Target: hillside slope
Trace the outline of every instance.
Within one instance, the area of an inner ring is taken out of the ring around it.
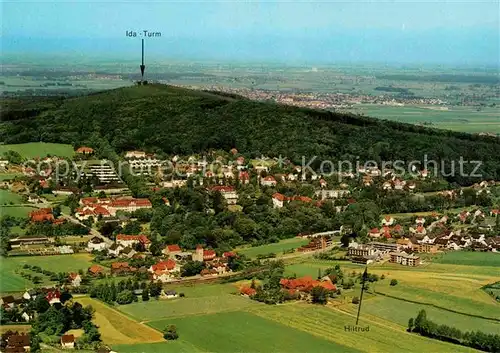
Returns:
[[[317,161],[328,159],[335,162],[339,160],[364,161],[422,160],[426,154],[429,159],[442,160],[483,160],[481,172],[486,179],[500,179],[500,144],[497,138],[483,137],[358,116],[305,109],[274,104],[254,102],[241,98],[160,85],[150,85],[123,88],[76,98],[4,102],[4,109],[0,126],[0,141],[7,143],[19,143],[35,141],[70,143],[75,146],[92,143],[92,138],[105,137],[116,150],[141,149],[171,153],[187,153],[198,152],[211,148],[229,149],[235,147],[244,153],[254,155],[267,154],[273,156],[286,155],[299,164],[303,155],[307,160],[318,155]],[[464,184],[478,181],[475,179],[453,176],[447,179]]]

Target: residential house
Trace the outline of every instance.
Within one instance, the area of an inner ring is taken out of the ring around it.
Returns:
[[[273,207],[276,208],[282,208],[287,200],[288,198],[282,194],[280,193],[274,193],[272,196]]]
[[[89,252],[96,251],[101,251],[106,249],[110,246],[100,237],[94,236],[95,237],[91,238],[87,244],[87,249]]]
[[[11,295],[7,296],[5,296],[0,298],[0,305],[6,309],[11,309],[15,307],[16,306],[16,302],[15,298]]]
[[[248,172],[246,171],[240,171],[238,175],[239,180],[241,184],[248,184],[250,181],[250,176]]]
[[[86,155],[90,155],[94,153],[94,150],[92,148],[85,146],[80,146],[76,151],[76,153]]]
[[[146,156],[146,152],[142,151],[127,151],[125,154],[125,158],[129,159],[130,158],[135,158],[139,159],[147,157]]]
[[[77,273],[72,272],[70,273],[69,274],[69,279],[71,286],[75,287],[79,287],[81,284],[82,280],[81,276]]]
[[[10,353],[27,352],[30,350],[30,336],[29,334],[7,331],[2,337],[7,346],[2,347],[2,352]]]
[[[392,216],[385,216],[381,222],[382,226],[392,226],[394,224],[395,220]]]
[[[261,178],[261,180],[260,182],[262,186],[266,186],[273,187],[277,185],[277,182],[273,176],[266,176],[268,177]]]
[[[35,300],[37,295],[37,294],[36,290],[32,289],[28,290],[23,294],[23,299],[30,301],[31,300]]]
[[[91,276],[97,276],[102,273],[104,273],[104,269],[101,266],[97,265],[91,265],[93,266],[89,267],[88,272]]]
[[[126,262],[115,262],[111,264],[111,273],[115,275],[129,274],[135,272],[136,272],[137,269],[133,267],[129,266],[130,265]]]
[[[163,249],[162,253],[166,256],[172,258],[181,253],[182,253],[182,251],[178,244],[171,244],[173,245],[168,245]]]
[[[238,196],[236,191],[234,187],[230,186],[214,186],[210,188],[210,191],[215,192],[220,192],[226,201],[228,205],[232,205],[236,204],[238,200]]]
[[[109,247],[108,252],[108,254],[115,257],[119,256],[120,253],[125,247],[120,244],[116,243],[114,243]]]
[[[69,335],[66,334],[61,336],[61,345],[63,349],[74,349],[75,347],[75,338],[73,334],[69,334]]]
[[[59,304],[61,303],[60,298],[61,298],[61,294],[59,290],[55,289],[50,289],[52,290],[48,290],[46,293],[45,299],[49,302],[50,305]]]
[[[152,205],[149,199],[142,198],[142,199],[129,198],[125,199],[116,199],[112,201],[108,207],[108,209],[111,215],[115,216],[117,211],[132,212],[136,211],[140,209],[151,209]]]
[[[162,292],[165,294],[162,296],[168,299],[170,299],[177,298],[178,296],[177,292],[174,290],[169,290]]]
[[[150,247],[151,241],[144,235],[134,235],[118,234],[116,237],[116,243],[123,246],[124,247],[131,247],[135,245],[136,244],[141,243],[146,249]]]
[[[371,229],[368,235],[371,237],[376,238],[380,237],[381,235],[380,230],[378,228],[374,228],[372,229]]]

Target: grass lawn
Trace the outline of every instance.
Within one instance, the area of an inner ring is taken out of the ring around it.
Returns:
[[[224,311],[237,311],[252,306],[261,305],[255,301],[252,301],[239,295],[221,294],[222,295],[209,296],[187,297],[183,298],[152,300],[148,302],[141,302],[124,305],[117,307],[117,309],[140,321],[149,321],[162,319],[166,317],[180,317],[216,313]]]
[[[16,177],[20,177],[24,175],[20,173],[0,173],[0,181],[10,180],[15,178]]]
[[[468,265],[475,266],[485,266],[500,267],[500,253],[486,252],[453,251],[451,252],[443,253],[432,257],[432,261],[437,263],[448,264]]]
[[[181,342],[188,342],[201,351],[210,352],[301,352],[358,352],[356,350],[310,334],[283,324],[269,320],[247,312],[236,312],[201,315],[186,318],[168,319],[149,323],[150,325],[160,330],[170,324],[176,324]]]
[[[21,204],[23,200],[21,195],[12,192],[7,190],[0,189],[0,205],[2,205]]]
[[[156,343],[128,344],[113,344],[112,347],[115,351],[122,353],[189,353],[206,352],[201,350],[196,347],[182,339],[176,340],[167,342],[167,341]]]
[[[135,321],[111,307],[97,300],[87,297],[81,297],[74,299],[84,305],[90,305],[96,310],[95,315],[94,322],[99,328],[103,342],[107,344],[125,344],[146,343],[159,342],[163,341],[163,337],[161,333],[148,326]]]
[[[281,241],[277,243],[268,244],[260,246],[252,247],[248,247],[236,249],[237,253],[243,254],[249,257],[254,258],[260,254],[265,254],[274,253],[278,256],[282,255],[284,250],[295,249],[303,245],[308,244],[309,240],[301,238],[289,238]]]
[[[37,209],[36,207],[24,206],[0,206],[0,216],[4,216],[8,215],[13,217],[22,218],[27,218],[30,212]]]
[[[363,302],[362,311],[362,315],[366,315],[375,316],[398,324],[403,326],[407,324],[410,317],[416,317],[419,310],[424,309],[429,319],[439,324],[443,324],[457,328],[463,331],[478,330],[489,333],[496,333],[500,332],[500,322],[492,321],[454,313],[424,305],[411,303],[391,298],[381,296],[377,296]],[[351,304],[349,305],[351,313],[356,313],[358,307]]]
[[[252,313],[260,316],[309,333],[323,339],[332,341],[342,346],[356,349],[365,352],[451,352],[471,352],[471,349],[427,338],[406,332],[406,326],[398,325],[380,318],[370,319],[364,316],[360,317],[359,327],[369,327],[369,331],[360,333],[346,331],[345,326],[354,325],[356,315],[343,312],[331,306],[326,307],[302,303],[293,303],[276,306],[263,306],[253,309]],[[306,349],[307,352],[314,352],[314,349]],[[345,352],[341,348],[339,352]]]
[[[51,143],[35,142],[33,143],[16,144],[8,145],[0,145],[0,155],[10,150],[18,152],[21,156],[28,159],[38,157],[44,157],[48,155],[63,157],[72,157],[74,153],[74,149],[71,145],[63,144]]]
[[[0,273],[1,292],[6,292],[23,291],[27,287],[33,287],[33,283],[23,278],[15,272],[16,270],[23,271],[22,267],[24,264],[37,265],[44,269],[56,272],[62,272],[77,271],[81,269],[85,271],[91,266],[91,258],[89,254],[75,254],[73,255],[36,256],[25,256],[1,258],[0,262],[2,270]],[[36,274],[46,280],[40,285],[51,284],[43,274]]]

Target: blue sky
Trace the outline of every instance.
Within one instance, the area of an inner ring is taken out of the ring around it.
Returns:
[[[234,60],[331,63],[338,62],[369,62],[495,64],[499,59],[499,1],[456,1],[450,2],[434,0],[408,1],[255,1],[251,2],[235,1],[155,1],[30,1],[2,1],[2,48],[3,52],[86,55],[109,57],[123,57],[137,52],[138,39],[125,38],[125,30],[140,31],[144,29],[162,32],[161,38],[147,39],[147,53],[156,57],[204,60]]]

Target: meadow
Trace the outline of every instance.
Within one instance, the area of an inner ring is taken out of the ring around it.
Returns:
[[[35,256],[10,257],[0,258],[1,269],[0,274],[0,287],[2,292],[10,292],[23,291],[27,288],[33,287],[33,283],[20,276],[16,271],[23,271],[28,272],[33,275],[35,274],[22,268],[24,264],[34,265],[39,266],[44,269],[56,272],[66,272],[82,270],[86,271],[92,265],[90,254],[76,254],[72,255]],[[41,277],[43,281],[42,285],[49,285],[52,283],[42,274],[36,274]]]
[[[222,294],[215,296],[208,296],[189,298],[190,297],[167,299],[151,300],[147,302],[139,302],[121,306],[117,309],[140,321],[149,321],[158,320],[167,317],[182,317],[216,313],[227,311],[235,311],[244,309],[258,304],[254,301],[250,301],[240,295]]]
[[[428,305],[411,303],[388,297],[376,296],[363,301],[362,310],[363,317],[378,317],[398,324],[402,326],[407,325],[410,317],[415,317],[418,312],[422,309],[426,310],[427,315],[433,322],[458,328],[463,331],[478,330],[489,333],[496,333],[500,332],[500,322],[482,319],[461,314],[451,312],[433,307]],[[347,311],[354,314],[357,312],[357,308],[352,305],[347,305]]]
[[[448,110],[443,110],[431,109],[427,107],[408,106],[366,105],[361,104],[355,106],[354,112],[363,114],[372,117],[414,124],[429,124],[433,127],[471,133],[487,132],[500,134],[500,126],[499,109],[486,107],[479,111],[472,107],[454,107]]]
[[[27,218],[30,212],[37,209],[36,207],[24,206],[0,206],[0,216],[9,216],[19,218]]]
[[[308,243],[309,241],[308,239],[298,238],[292,238],[279,241],[281,242],[252,247],[245,247],[236,249],[237,252],[251,258],[255,258],[259,255],[274,253],[278,256],[283,255],[283,251],[297,248]]]
[[[441,254],[436,255],[432,257],[432,261],[437,263],[446,264],[468,265],[473,266],[481,266],[500,267],[500,253],[486,252],[455,251],[452,251]]]
[[[35,142],[30,143],[17,144],[4,145],[0,145],[0,155],[10,150],[14,151],[19,153],[23,158],[30,159],[38,157],[42,158],[47,156],[47,155],[71,158],[74,154],[73,146],[66,144]]]
[[[149,324],[159,330],[163,330],[167,325],[172,324],[176,325],[182,341],[186,341],[201,350],[207,352],[288,352],[331,352],[340,351],[348,353],[359,351],[353,349],[288,326],[247,312],[237,311],[238,312],[220,313],[205,315],[198,315],[193,317],[161,320]]]
[[[21,196],[8,190],[0,189],[0,205],[4,205],[21,204],[23,200]]]
[[[108,344],[123,344],[146,343],[159,342],[163,341],[163,337],[161,333],[148,326],[135,321],[111,307],[97,300],[87,297],[78,297],[74,299],[84,305],[90,305],[96,310],[93,321],[99,328],[103,341]]]

